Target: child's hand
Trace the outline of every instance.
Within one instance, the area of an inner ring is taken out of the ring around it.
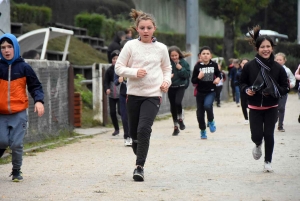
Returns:
[[[204,72],[201,70],[198,75],[198,79],[202,79],[204,76]]]
[[[139,68],[141,69],[138,69],[137,73],[137,77],[140,78],[141,78],[145,77],[147,73],[145,69]]]
[[[43,116],[44,112],[44,105],[40,102],[36,102],[35,105],[34,112],[38,112],[37,113],[39,117]]]
[[[166,93],[168,90],[169,86],[167,82],[163,82],[160,88],[162,92]]]
[[[217,84],[215,85],[219,84],[220,80],[220,78],[218,76],[213,82],[213,84]]]

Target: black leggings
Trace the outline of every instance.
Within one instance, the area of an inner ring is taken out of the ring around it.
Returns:
[[[245,120],[248,120],[248,112],[247,110],[248,106],[247,97],[248,95],[246,93],[242,92],[240,93],[241,101],[241,106],[242,110]]]
[[[119,115],[120,115],[120,110],[119,99],[117,99],[109,98],[109,102],[110,116],[115,130],[119,130],[119,125],[117,117],[117,110]]]
[[[178,122],[178,115],[181,115],[182,113],[182,102],[185,91],[185,87],[183,86],[181,87],[174,87],[176,88],[170,87],[168,91],[168,96],[170,104],[170,108],[173,120],[173,122]]]
[[[161,97],[142,97],[138,96],[128,95],[127,104],[127,108],[129,127],[129,132],[133,141],[132,146],[133,151],[136,155],[136,165],[144,166],[148,152],[150,142],[150,138],[152,130],[152,126],[155,118],[159,110],[161,102]]]
[[[275,126],[277,119],[278,109],[279,108],[275,107],[270,109],[262,110],[258,110],[250,109],[249,115],[250,119],[251,138],[253,142],[257,145],[261,145],[263,138],[265,142],[265,161],[271,162],[272,161],[272,157],[274,146],[274,132]]]

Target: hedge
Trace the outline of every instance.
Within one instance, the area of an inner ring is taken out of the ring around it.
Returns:
[[[52,15],[52,11],[49,7],[41,6],[42,7],[35,6],[31,6],[25,3],[26,4],[12,4],[11,7],[11,21],[13,22],[32,23],[36,23],[36,24],[41,26],[45,26],[50,22]]]

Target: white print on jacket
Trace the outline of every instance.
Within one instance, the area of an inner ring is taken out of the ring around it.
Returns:
[[[203,81],[213,81],[214,79],[214,67],[203,67],[205,68],[200,68],[199,71],[203,71],[204,73],[204,77],[200,80]]]

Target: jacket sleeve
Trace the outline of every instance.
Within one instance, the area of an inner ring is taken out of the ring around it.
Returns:
[[[119,82],[119,77],[115,72],[114,75],[114,83],[117,87],[120,83]]]
[[[214,71],[215,78],[219,78],[222,79],[220,70],[219,69],[217,64],[216,63],[214,70]]]
[[[105,73],[103,87],[104,85],[104,91],[106,94],[106,90],[109,89],[110,89],[110,83],[109,72],[109,68],[108,68]]]
[[[194,84],[198,84],[199,80],[198,78],[199,72],[198,62],[194,67],[192,75],[191,82]]]
[[[39,102],[44,103],[44,94],[43,90],[42,85],[39,80],[34,71],[31,67],[32,66],[26,65],[26,82],[28,90],[31,96],[34,100],[34,103]]]
[[[190,67],[188,63],[183,59],[179,62],[182,67],[178,72],[178,76],[181,78],[188,79],[190,78]]]
[[[133,78],[137,78],[137,73],[139,69],[137,68],[132,68],[129,66],[127,66],[130,58],[131,58],[131,50],[130,41],[128,41],[125,45],[120,53],[120,54],[115,65],[115,73],[120,76],[124,77]]]
[[[287,74],[284,68],[280,68],[280,73],[279,75],[278,86],[279,84],[278,89],[279,91],[282,96],[287,94],[290,90]]]
[[[249,80],[248,82],[249,74],[249,64],[248,66],[246,62],[245,66],[244,66],[239,79],[240,88],[242,92],[246,92],[246,89],[250,87]]]

